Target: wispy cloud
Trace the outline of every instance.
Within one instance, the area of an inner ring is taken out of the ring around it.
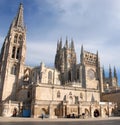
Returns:
[[[47,41],[44,42],[43,40],[41,44],[41,42],[37,42],[37,41],[35,42],[31,42],[27,44],[27,64],[32,65],[30,66],[35,66],[40,64],[40,62],[45,62],[43,63],[47,64],[51,66],[54,66],[54,59],[55,55],[54,55],[56,51],[56,45],[50,44],[49,43],[50,41],[47,42]]]
[[[116,61],[120,56],[117,51],[112,51],[118,49],[119,51],[119,46],[118,48],[120,37],[119,33],[120,29],[120,17],[119,15],[120,11],[119,4],[120,6],[120,1],[118,0],[113,1],[113,0],[62,0],[54,0],[52,1],[46,0],[46,2],[50,7],[51,12],[56,13],[56,17],[57,23],[51,28],[53,29],[49,29],[48,34],[47,34],[50,39],[54,37],[56,38],[59,35],[64,37],[64,39],[67,34],[70,38],[71,37],[75,38],[75,45],[77,45],[81,46],[82,43],[85,47],[85,48],[89,50],[94,51],[98,50],[103,64],[107,65],[111,64],[115,65],[120,66],[120,64]],[[78,47],[76,50],[77,50],[78,56],[80,51]],[[54,38],[54,42],[57,42]],[[49,26],[49,21],[47,23]],[[42,2],[37,2],[40,3]]]

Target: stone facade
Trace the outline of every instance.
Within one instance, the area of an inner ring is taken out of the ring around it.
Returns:
[[[74,114],[76,116],[82,116],[83,113],[86,114],[86,117],[94,117],[94,113],[97,109],[99,113],[103,111],[103,113],[106,113],[102,110],[106,109],[107,112],[108,110],[108,106],[107,108],[106,103],[101,103],[100,105],[100,96],[99,91],[95,90],[87,90],[82,88],[76,87],[60,86],[52,85],[54,86],[49,85],[39,84],[33,86],[34,91],[33,92],[37,95],[32,95],[36,97],[35,100],[32,100],[32,111],[34,115],[32,116],[37,117],[38,117],[42,114],[49,114],[51,118],[60,117],[68,117],[73,115]],[[111,103],[112,107],[109,107],[109,110],[112,110],[113,106]],[[107,114],[106,115],[102,114],[98,114],[105,117]],[[36,89],[36,93],[34,92]],[[51,112],[48,110],[52,110]]]
[[[120,98],[119,100],[120,92],[120,88],[116,88],[118,89],[110,91],[106,93],[103,93],[102,95],[102,99],[103,101],[112,102],[116,102],[117,104],[116,109],[118,110],[115,111],[115,115],[119,115],[120,117]]]
[[[101,102],[102,96],[102,92],[104,92],[107,85],[112,87],[117,87],[117,75],[115,70],[113,78],[111,73],[108,80],[110,85],[106,81],[107,79],[104,74],[103,69],[100,65],[100,61],[98,53],[94,54],[84,50],[82,45],[81,47],[80,62],[81,63],[77,64],[76,51],[75,53],[74,43],[72,39],[69,46],[67,38],[64,46],[62,46],[62,38],[57,44],[57,48],[55,58],[55,68],[46,67],[44,63],[39,64],[41,65],[36,67],[25,66],[26,50],[26,28],[24,27],[23,12],[23,6],[21,3],[17,15],[13,21],[11,25],[1,50],[0,59],[0,114],[3,116],[24,116],[39,117],[44,114],[47,117],[53,118],[66,117],[79,117],[83,116],[88,117],[97,117],[99,116],[104,117],[113,115],[116,105],[116,103],[105,102]]]

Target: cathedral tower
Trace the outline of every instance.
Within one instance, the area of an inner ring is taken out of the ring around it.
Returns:
[[[24,25],[23,14],[23,6],[24,5],[20,4],[18,12],[16,16],[11,24],[10,28],[9,29],[8,33],[5,39],[3,46],[1,50],[0,59],[0,75],[1,79],[0,84],[0,96],[1,94],[0,100],[3,101],[12,100],[16,100],[16,96],[15,98],[17,87],[18,89],[19,84],[21,84],[22,79],[21,79],[23,75],[24,69],[25,58],[26,52],[26,30]]]
[[[103,81],[102,78],[103,80],[102,76],[102,74],[103,76],[102,71],[100,67],[100,60],[99,62],[98,51],[96,54],[88,52],[83,49],[83,45],[81,48],[81,57],[80,55],[81,59],[81,64],[83,68],[83,75],[82,75],[84,80],[83,81],[82,86],[86,88],[96,89],[99,90],[104,91],[101,89],[103,89],[102,85]]]
[[[68,46],[68,40],[66,37],[66,41],[64,47],[62,47],[62,38],[59,42],[58,40],[57,49],[57,50],[55,58],[55,67],[62,75],[62,81],[65,82],[72,81],[74,79],[72,74],[73,74],[72,68],[73,70],[76,64],[76,54],[74,46],[74,43],[72,39],[71,42]]]

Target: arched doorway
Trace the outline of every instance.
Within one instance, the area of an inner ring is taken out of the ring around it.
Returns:
[[[13,115],[11,116],[16,117],[17,115],[17,108],[14,108],[13,113]]]
[[[85,109],[85,113],[86,117],[89,117],[90,114],[88,109]]]
[[[99,117],[100,115],[99,111],[96,109],[95,109],[94,113],[94,117]]]
[[[49,116],[48,112],[48,108],[43,108],[41,109],[41,113],[40,117],[43,119],[44,118],[48,118]]]
[[[42,108],[42,114],[48,114],[48,109]]]

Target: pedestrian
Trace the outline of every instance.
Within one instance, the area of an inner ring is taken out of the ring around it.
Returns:
[[[43,113],[41,117],[42,119],[42,121],[44,117]]]

